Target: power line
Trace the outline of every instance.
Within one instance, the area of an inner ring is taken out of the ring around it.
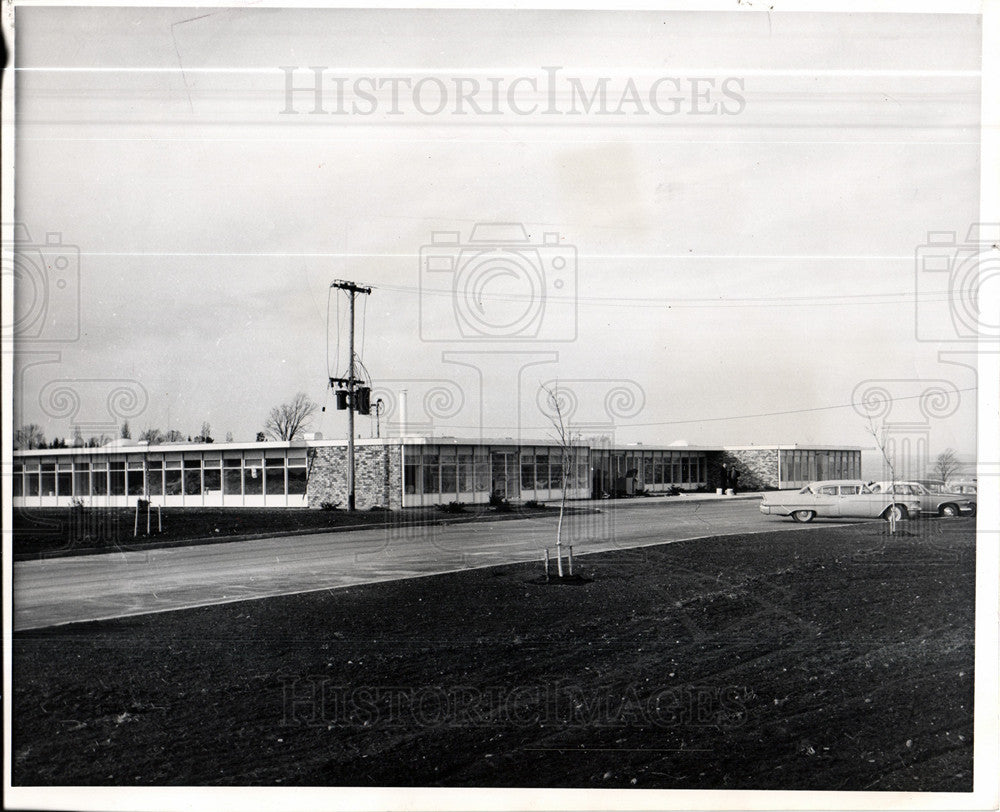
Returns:
[[[599,307],[621,307],[668,308],[672,309],[793,306],[827,306],[882,305],[908,304],[916,302],[942,302],[951,301],[971,291],[944,291],[905,291],[899,292],[761,297],[620,297],[566,296],[546,295],[545,301]],[[454,298],[455,290],[393,285],[381,285],[380,289],[401,294],[449,298]],[[501,302],[532,302],[538,298],[530,294],[506,293],[480,293],[480,298]]]

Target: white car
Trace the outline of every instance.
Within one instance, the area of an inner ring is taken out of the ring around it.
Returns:
[[[869,486],[874,493],[891,493],[903,498],[908,497],[916,497],[920,503],[921,512],[943,517],[951,517],[963,515],[975,515],[977,507],[976,496],[953,491],[932,489],[917,481],[902,481],[892,482],[885,481],[873,483]]]
[[[861,480],[830,480],[813,482],[796,492],[769,493],[763,497],[759,507],[761,514],[788,516],[798,522],[809,522],[816,518],[879,518],[903,520],[920,514],[920,502],[916,497],[874,492]]]

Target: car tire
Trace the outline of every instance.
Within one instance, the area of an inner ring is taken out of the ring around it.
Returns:
[[[816,515],[814,511],[806,510],[798,510],[791,513],[793,520],[799,523],[806,523],[811,522]]]
[[[906,506],[894,504],[887,508],[883,514],[883,518],[888,521],[893,514],[896,521],[904,521],[910,518]]]
[[[942,517],[956,517],[960,515],[960,512],[957,506],[952,504],[945,504],[940,507],[939,514]]]

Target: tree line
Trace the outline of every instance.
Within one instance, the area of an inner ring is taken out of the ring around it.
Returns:
[[[263,442],[269,439],[286,441],[296,439],[307,430],[319,406],[304,393],[299,391],[290,401],[271,408],[264,422],[263,430],[256,432],[256,442]],[[35,423],[30,423],[15,429],[12,446],[15,450],[38,449],[87,448],[103,447],[116,438],[104,433],[84,438],[79,427],[75,427],[71,438],[55,437],[48,441],[41,426]],[[196,443],[214,443],[210,422],[204,421],[197,435],[186,435],[176,429],[146,428],[135,438],[150,445],[185,442]],[[119,427],[119,439],[132,439],[132,428],[127,420]],[[227,432],[225,442],[233,442],[232,432]]]

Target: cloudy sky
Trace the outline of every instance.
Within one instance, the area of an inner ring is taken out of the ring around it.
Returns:
[[[501,12],[23,8],[17,9],[17,220],[28,232],[21,249],[26,268],[65,254],[69,265],[47,289],[20,284],[15,421],[41,423],[50,437],[130,416],[133,428],[170,426],[192,435],[208,420],[216,438],[252,439],[271,407],[299,391],[332,405],[324,382],[345,366],[345,298],[328,294],[332,279],[350,279],[374,289],[358,307],[359,350],[392,424],[399,419],[398,391],[407,389],[409,427],[462,436],[538,436],[547,433],[537,388],[558,382],[583,433],[612,430],[624,442],[871,444],[866,421],[850,404],[862,397],[897,400],[875,411],[877,418],[929,438],[930,450],[975,451],[975,376],[959,268],[980,200],[980,26],[975,16],[723,13]],[[344,436],[346,418],[331,408],[313,426],[329,437]],[[519,229],[472,231],[482,223],[521,224],[527,241],[511,244]],[[319,114],[310,66],[322,68]],[[458,232],[451,243],[434,242],[433,232]],[[134,404],[111,392],[137,392]]]

